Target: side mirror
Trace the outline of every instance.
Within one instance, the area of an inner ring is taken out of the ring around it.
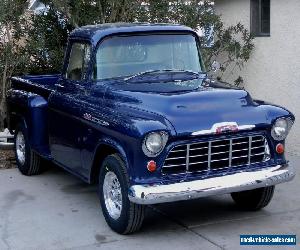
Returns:
[[[214,72],[216,72],[220,70],[221,66],[219,62],[215,61],[214,60],[211,66],[211,70]]]

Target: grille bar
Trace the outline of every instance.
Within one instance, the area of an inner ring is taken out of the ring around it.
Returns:
[[[186,166],[186,164],[176,164],[178,165],[174,164],[176,165],[165,165],[164,168],[178,167],[181,166]]]
[[[251,154],[252,140],[253,139],[250,135],[249,140],[248,155],[248,165],[252,164],[251,163]]]
[[[264,162],[269,159],[269,147],[266,138],[261,135],[254,135],[252,136],[232,138],[223,140],[214,140],[206,142],[193,143],[176,146],[170,151],[162,169],[162,172],[168,174],[191,172],[197,172],[230,168]]]
[[[203,162],[198,162],[190,163],[190,165],[193,165],[203,163],[207,163],[207,161],[201,161]]]
[[[209,141],[208,152],[208,166],[207,167],[209,171],[211,168],[211,143],[212,145],[211,141]]]
[[[166,161],[178,159],[186,159],[186,156],[181,156],[183,157],[175,157],[166,159]]]
[[[174,153],[187,151],[185,150],[177,150],[175,151],[171,151]]]
[[[189,154],[190,150],[190,146],[191,145],[187,144],[186,159],[186,171],[189,171],[189,158],[190,160]]]
[[[203,149],[207,149],[207,147],[204,147],[200,148],[194,148],[190,149],[191,151],[196,150]]]

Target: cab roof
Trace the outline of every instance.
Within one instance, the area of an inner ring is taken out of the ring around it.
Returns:
[[[196,33],[192,29],[186,26],[181,25],[177,24],[159,23],[107,23],[105,24],[90,25],[77,28],[71,32],[70,37],[72,39],[78,38],[90,40],[93,43],[97,43],[103,38],[107,36],[118,34],[132,33],[143,32],[184,32],[191,32]]]

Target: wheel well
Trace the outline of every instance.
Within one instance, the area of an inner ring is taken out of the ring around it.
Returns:
[[[107,156],[115,153],[119,153],[119,151],[115,148],[111,146],[107,145],[100,145],[97,149],[95,155],[93,163],[91,172],[90,181],[92,183],[96,183],[98,182],[98,178],[101,165],[103,161],[106,157]]]
[[[19,123],[23,123],[27,128],[27,125],[24,118],[20,116],[12,115],[7,122],[8,128],[11,134],[12,133],[13,135],[13,132],[16,128]]]

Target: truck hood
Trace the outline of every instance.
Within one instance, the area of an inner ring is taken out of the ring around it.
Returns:
[[[289,112],[280,107],[253,101],[248,92],[242,89],[231,88],[226,85],[218,83],[203,87],[194,90],[162,93],[148,92],[130,91],[122,89],[114,89],[109,96],[118,102],[119,108],[132,108],[135,110],[150,112],[162,116],[171,122],[178,136],[195,135],[203,134],[211,132],[215,132],[218,127],[235,125],[233,129],[244,129],[265,128],[271,125],[272,121],[280,116],[289,115]]]

